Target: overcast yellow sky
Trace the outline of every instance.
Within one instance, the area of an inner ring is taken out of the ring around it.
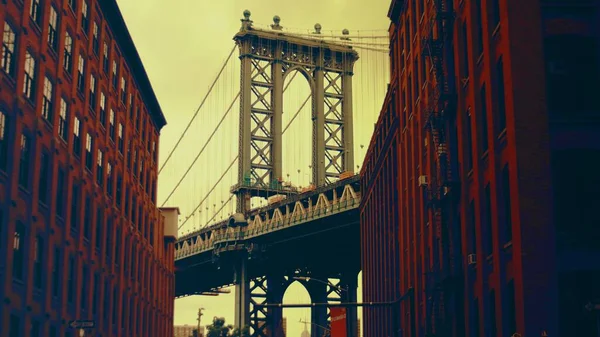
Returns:
[[[280,15],[283,27],[312,30],[315,23],[320,23],[324,31],[333,30],[339,32],[346,27],[353,33],[357,31],[379,30],[379,35],[389,27],[389,21],[386,16],[390,0],[306,0],[302,1],[280,0],[224,0],[220,1],[206,0],[117,0],[167,120],[168,125],[162,130],[160,152],[163,161],[190,119],[233,46],[232,36],[239,30],[243,10],[248,9],[253,13],[251,19],[258,25],[270,25],[274,15]],[[175,324],[194,324],[198,307],[206,308],[202,324],[208,324],[213,316],[224,316],[229,323],[233,323],[233,295],[214,297],[193,297],[177,300],[175,306]],[[355,122],[356,149],[359,142],[366,146],[383,97],[384,89],[378,89],[368,110],[369,117],[366,123]],[[288,318],[288,336],[299,336],[304,326],[297,321],[305,316],[310,320],[310,315],[301,309],[284,313]],[[296,283],[286,294],[284,302],[308,302],[308,294]],[[165,185],[177,180],[179,176],[169,177],[160,176],[159,201],[164,195]],[[385,89],[385,76],[381,76],[380,86]],[[182,216],[191,210],[182,208]],[[365,95],[355,90],[354,96]],[[201,133],[211,130],[194,130]],[[183,199],[173,199],[178,202]]]

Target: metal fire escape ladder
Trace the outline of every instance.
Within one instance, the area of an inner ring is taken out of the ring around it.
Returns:
[[[429,207],[431,214],[430,229],[433,240],[431,257],[427,259],[426,286],[427,309],[426,318],[426,336],[440,336],[449,335],[451,331],[445,331],[445,308],[444,301],[445,284],[450,276],[445,263],[442,270],[440,263],[443,253],[451,251],[447,249],[448,241],[447,228],[444,204],[442,200],[449,191],[451,177],[446,130],[448,109],[452,109],[448,70],[452,65],[446,60],[445,56],[448,51],[447,43],[451,40],[451,34],[453,22],[452,0],[432,0],[429,10],[429,19],[423,39],[423,52],[429,59],[433,74],[429,103],[426,109],[425,118],[425,128],[431,135],[433,150],[436,163],[432,163],[431,176],[431,187],[428,192]]]

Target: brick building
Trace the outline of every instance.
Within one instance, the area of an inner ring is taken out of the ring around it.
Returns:
[[[392,335],[393,321],[399,318],[402,331],[420,336],[512,336],[515,332],[522,336],[594,336],[599,312],[586,310],[600,301],[600,244],[599,215],[593,210],[599,198],[600,178],[594,171],[600,157],[600,105],[594,95],[598,92],[600,74],[598,49],[600,4],[597,0],[559,1],[439,0],[393,0],[390,9],[391,84],[361,172],[363,197],[361,208],[364,301],[393,300],[413,289],[415,304],[403,303],[400,318],[390,308],[364,309],[365,336]]]
[[[173,231],[165,226],[164,214],[156,208],[156,187],[159,132],[166,122],[115,0],[9,0],[0,2],[0,30],[2,54],[0,74],[0,300],[0,335],[13,337],[30,336],[77,336],[78,332],[68,327],[69,321],[76,319],[95,320],[94,336],[172,336],[174,283],[173,270]]]

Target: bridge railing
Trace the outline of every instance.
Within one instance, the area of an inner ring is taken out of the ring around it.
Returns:
[[[179,245],[176,246],[175,257],[176,260],[201,253],[211,251],[218,245],[234,245],[242,241],[282,229],[297,225],[356,208],[360,205],[361,196],[360,192],[355,192],[350,196],[344,200],[335,200],[329,205],[318,204],[301,213],[287,212],[279,218],[272,218],[266,221],[260,221],[256,219],[249,221],[248,226],[215,230],[212,234],[209,239],[203,239],[199,236],[189,238]]]

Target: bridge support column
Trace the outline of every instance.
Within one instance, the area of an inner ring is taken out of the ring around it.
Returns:
[[[312,307],[311,310],[311,336],[321,337],[327,331],[322,327],[327,327],[328,321],[328,309],[325,307]],[[306,286],[311,298],[311,303],[324,303],[328,302],[327,295],[327,285],[315,282],[311,282]],[[325,275],[322,279],[328,279]]]
[[[272,65],[272,69],[271,73],[273,85],[272,104],[273,109],[272,130],[273,143],[272,144],[271,155],[273,159],[273,163],[271,180],[276,179],[281,179],[283,175],[282,168],[282,129],[283,99],[283,75],[281,55],[282,55],[282,48],[281,43],[278,43],[275,49],[275,58]]]
[[[356,303],[357,301],[358,273],[352,272],[343,276],[342,281],[343,288],[347,291],[342,291],[342,302],[347,303]],[[347,337],[359,337],[358,322],[357,307],[347,307],[346,310],[347,332]]]
[[[235,317],[234,323],[235,327],[242,328],[249,325],[250,315],[249,311],[250,301],[250,281],[248,276],[247,263],[246,259],[241,258],[235,267]]]
[[[345,66],[345,71],[342,78],[342,83],[344,96],[342,106],[343,119],[344,123],[343,130],[343,135],[344,153],[343,160],[344,170],[354,172],[354,161],[353,128],[352,84],[352,74],[353,61],[347,60]]]
[[[321,54],[318,60],[318,65],[315,69],[314,73],[313,110],[313,164],[313,184],[316,186],[322,186],[326,183],[325,164],[325,132],[324,99],[325,91],[324,87],[323,52],[321,49]]]
[[[284,294],[284,284],[285,280],[282,275],[269,275],[267,278],[267,303],[282,303]],[[269,308],[267,312],[267,320],[269,335],[271,337],[279,337],[283,336],[283,308]]]

